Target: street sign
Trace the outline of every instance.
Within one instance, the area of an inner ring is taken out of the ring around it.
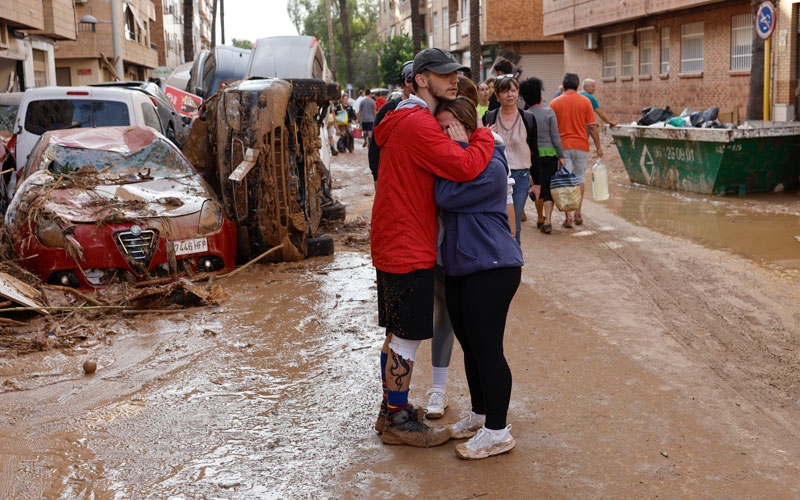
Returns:
[[[766,40],[770,37],[774,30],[776,25],[775,12],[775,8],[771,1],[765,1],[758,6],[756,17],[756,29],[759,37]]]

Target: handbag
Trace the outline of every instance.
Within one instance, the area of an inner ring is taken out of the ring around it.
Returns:
[[[578,210],[581,199],[581,196],[578,178],[561,165],[551,179],[550,186],[551,195],[556,206],[562,212],[568,212]]]
[[[336,113],[336,118],[335,116],[336,124],[337,125],[347,125],[348,123],[348,113],[346,109],[344,109]]]

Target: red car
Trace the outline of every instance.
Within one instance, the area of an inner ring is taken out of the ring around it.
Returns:
[[[23,172],[24,181],[19,186],[6,214],[6,225],[13,240],[13,248],[19,263],[48,283],[87,289],[118,283],[143,281],[156,278],[185,276],[203,272],[226,272],[236,267],[236,226],[226,218],[212,190],[177,148],[161,134],[146,126],[71,129],[46,132],[35,147]]]

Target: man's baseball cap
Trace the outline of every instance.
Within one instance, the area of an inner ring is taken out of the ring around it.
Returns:
[[[427,70],[439,74],[448,74],[457,71],[469,72],[470,68],[459,63],[456,60],[450,53],[438,48],[430,48],[421,51],[414,57],[413,64],[413,75],[419,74]]]
[[[413,60],[405,62],[402,67],[401,72],[400,70],[399,77],[400,85],[403,85],[410,81],[414,75],[413,72]]]

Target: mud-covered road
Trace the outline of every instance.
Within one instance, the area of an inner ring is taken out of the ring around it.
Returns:
[[[529,206],[521,240],[527,265],[508,320],[506,348],[514,379],[509,421],[518,446],[510,454],[472,463],[457,459],[452,442],[433,449],[384,446],[372,428],[379,402],[378,353],[383,334],[377,326],[374,282],[368,247],[368,225],[373,191],[364,149],[334,158],[335,192],[348,207],[347,223],[336,228],[336,256],[288,264],[257,265],[220,282],[228,296],[217,306],[123,317],[103,316],[87,324],[86,340],[72,348],[20,354],[5,347],[0,358],[0,499],[381,499],[410,498],[461,499],[795,499],[800,497],[800,276],[797,266],[763,262],[635,225],[618,214],[613,203],[585,202],[586,226],[568,230],[555,225],[551,236],[536,232],[534,207]],[[800,213],[800,196],[780,199],[692,199],[724,213],[742,211]],[[459,349],[455,349],[449,387],[451,405],[441,423],[451,423],[469,408]],[[421,347],[410,397],[421,405],[430,379],[428,346]],[[607,135],[613,198],[623,197],[629,183]],[[98,372],[86,376],[80,368],[86,359],[97,360]]]

